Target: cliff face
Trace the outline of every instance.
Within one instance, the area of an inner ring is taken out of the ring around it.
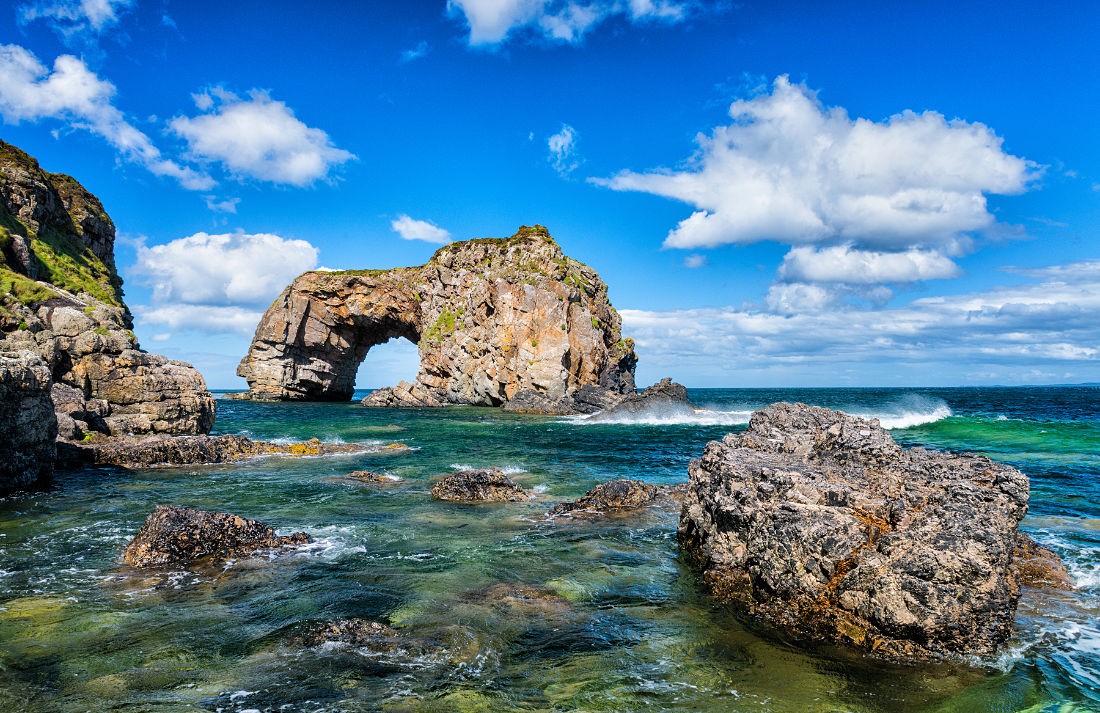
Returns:
[[[442,247],[424,266],[389,270],[304,273],[284,291],[262,317],[252,345],[237,372],[249,382],[251,398],[295,400],[346,400],[352,396],[356,371],[371,347],[395,337],[405,337],[419,346],[420,366],[415,382],[377,391],[365,403],[382,406],[502,405],[522,390],[561,401],[587,385],[617,394],[634,393],[634,343],[621,337],[619,316],[607,299],[607,287],[593,269],[565,256],[543,226],[523,227],[511,238],[470,240]]]
[[[50,372],[44,361],[32,352],[0,353],[0,430],[3,446],[0,450],[0,495],[16,488],[29,485],[46,478],[53,472],[55,440],[57,427],[50,395]]]
[[[206,433],[214,422],[214,402],[200,374],[189,365],[142,351],[131,329],[133,320],[122,299],[122,282],[116,273],[113,250],[116,229],[99,200],[69,176],[44,172],[32,157],[0,140],[0,350],[30,350],[42,358],[48,367],[60,436],[76,440],[88,432],[116,434],[171,433]]]

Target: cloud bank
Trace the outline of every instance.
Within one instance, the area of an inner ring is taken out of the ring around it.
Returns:
[[[305,186],[328,177],[333,168],[356,157],[352,153],[334,146],[325,131],[304,124],[285,103],[273,99],[265,92],[254,89],[246,100],[220,88],[194,96],[196,105],[204,113],[194,117],[177,116],[169,122],[169,129],[187,142],[190,155],[198,161],[219,164],[238,179],[251,178],[278,184]]]
[[[671,24],[683,21],[703,4],[694,0],[448,0],[448,8],[451,13],[464,19],[469,29],[468,43],[472,46],[496,46],[525,31],[546,41],[571,44],[580,42],[587,33],[603,22],[615,17],[621,17],[632,23],[659,22]]]
[[[284,287],[300,274],[317,266],[318,250],[307,241],[282,238],[278,235],[237,233],[212,235],[201,232],[165,244],[149,247],[139,246],[133,271],[142,282],[153,286],[152,305],[135,306],[135,312],[143,322],[161,325],[174,329],[194,329],[198,331],[252,333],[265,309]]]
[[[134,126],[114,104],[115,87],[92,72],[83,61],[71,55],[61,55],[55,59],[52,71],[43,65],[33,53],[18,45],[0,45],[0,115],[6,123],[35,122],[45,119],[58,120],[74,128],[88,131],[104,139],[115,148],[124,159],[141,165],[154,174],[174,179],[188,190],[209,190],[215,183],[209,176],[164,157],[148,136]]]

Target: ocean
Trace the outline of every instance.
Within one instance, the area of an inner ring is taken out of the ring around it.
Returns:
[[[0,711],[937,711],[1100,711],[1100,387],[983,388],[939,389],[691,389],[692,399],[709,410],[694,417],[591,424],[582,418],[511,415],[490,409],[376,410],[348,404],[264,404],[219,399],[216,432],[268,440],[406,443],[414,449],[403,454],[257,459],[233,465],[138,470],[92,469],[59,474],[49,489],[0,498]],[[1031,479],[1031,506],[1022,529],[1060,554],[1079,587],[1073,592],[1024,590],[1014,636],[997,657],[919,666],[885,665],[836,650],[806,650],[706,599],[677,553],[675,507],[594,521],[546,520],[544,511],[611,478],[638,478],[657,484],[679,484],[707,442],[744,427],[752,410],[780,400],[801,401],[880,419],[904,445],[979,452],[1022,469]],[[237,560],[210,569],[134,572],[120,567],[117,557],[157,504],[187,505],[260,519],[284,533],[305,529],[316,541],[281,555]],[[499,467],[539,497],[532,503],[470,506],[435,502],[427,492],[438,475],[465,468]],[[419,644],[382,652],[300,644],[301,633],[320,621],[356,616],[388,623]],[[496,585],[532,587],[548,595],[546,602],[491,597]],[[401,479],[375,488],[342,477],[355,469],[371,469]]]

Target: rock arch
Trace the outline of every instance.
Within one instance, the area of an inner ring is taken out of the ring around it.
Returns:
[[[633,393],[636,358],[632,340],[621,338],[621,318],[607,300],[607,286],[591,268],[565,256],[543,226],[523,227],[511,238],[470,240],[444,246],[423,266],[388,270],[314,271],[299,276],[266,311],[237,373],[249,382],[249,399],[343,401],[352,396],[356,371],[372,347],[395,337],[405,337],[417,345],[421,363],[415,381],[375,392],[366,403],[380,406],[503,405],[520,392],[556,403],[589,386],[615,394]]]

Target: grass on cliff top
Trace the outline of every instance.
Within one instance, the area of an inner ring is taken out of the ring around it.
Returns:
[[[17,147],[0,139],[0,165],[12,166],[24,169],[30,171],[36,171],[40,170],[37,160]]]

